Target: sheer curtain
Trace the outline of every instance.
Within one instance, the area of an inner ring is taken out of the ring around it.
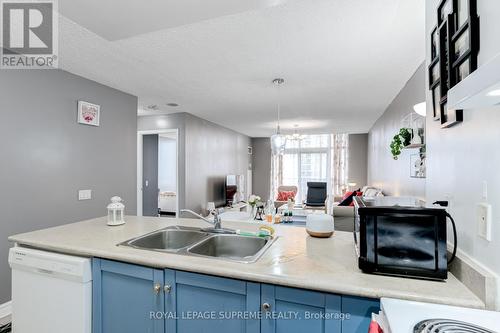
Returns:
[[[331,158],[332,172],[331,177],[331,181],[333,188],[332,194],[336,196],[342,195],[344,191],[347,187],[348,179],[348,168],[349,134],[333,134],[333,140]]]
[[[283,156],[281,155],[275,155],[273,154],[271,158],[271,180],[270,184],[271,184],[269,196],[268,200],[272,200],[274,201],[277,197],[278,187],[286,184],[283,184],[283,170],[282,166]]]
[[[328,194],[339,195],[342,193],[342,189],[346,186],[348,177],[348,134],[327,134],[325,135],[307,135],[303,140],[288,140],[284,155],[273,155],[271,161],[271,179],[270,198],[274,200],[277,196],[279,186],[284,185],[294,185],[298,187],[297,201],[301,202],[305,200],[307,195],[307,182],[313,181],[320,182],[327,182]]]

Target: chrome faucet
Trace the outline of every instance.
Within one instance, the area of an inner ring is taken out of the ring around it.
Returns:
[[[215,209],[209,212],[214,215],[213,216],[213,221],[191,210],[187,209],[181,209],[180,212],[183,213],[188,213],[214,226],[213,227],[205,230],[215,233],[235,233],[235,231],[234,230],[222,228],[222,222],[219,214],[223,212],[223,210]]]

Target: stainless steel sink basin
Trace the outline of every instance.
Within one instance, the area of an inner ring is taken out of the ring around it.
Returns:
[[[122,242],[117,246],[125,246],[140,249],[154,251],[166,252],[189,256],[197,256],[215,258],[246,263],[256,262],[263,254],[273,243],[277,237],[256,237],[240,236],[233,233],[215,233],[201,229],[177,226],[173,226]]]
[[[210,235],[208,233],[197,229],[193,230],[182,228],[183,229],[175,228],[167,228],[133,239],[121,244],[136,248],[160,251],[176,251],[196,243]]]
[[[251,262],[257,260],[260,254],[267,248],[266,245],[271,245],[271,238],[252,237],[233,235],[215,235],[189,248],[188,253],[204,256],[230,259],[238,261]]]

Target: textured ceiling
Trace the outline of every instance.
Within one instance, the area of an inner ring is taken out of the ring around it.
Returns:
[[[177,112],[188,112],[253,137],[272,135],[275,124],[278,95],[282,105],[282,128],[290,132],[297,123],[304,132],[367,132],[425,58],[424,0],[310,0],[250,1],[251,5],[238,1],[225,10],[214,11],[206,1],[197,1],[196,13],[186,14],[186,8],[180,11],[176,23],[165,22],[157,15],[148,16],[141,12],[132,26],[125,27],[123,18],[115,20],[116,11],[110,9],[111,0],[60,0],[61,13],[60,22],[60,67],[68,71],[139,96],[140,114],[157,114]],[[144,2],[151,12],[165,11],[165,5],[156,1]],[[278,92],[271,82],[274,77],[284,77],[285,83]],[[159,110],[146,112],[146,105],[158,105]],[[126,0],[120,10],[136,8]],[[174,3],[185,0],[169,0],[167,5],[175,9]],[[92,17],[93,6],[96,11],[106,9]],[[171,102],[179,103],[178,107],[166,106]],[[130,11],[124,16],[130,19]]]

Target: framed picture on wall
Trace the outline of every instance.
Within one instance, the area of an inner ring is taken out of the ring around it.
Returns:
[[[96,126],[100,126],[100,105],[93,104],[85,101],[78,101],[78,115],[77,119],[78,123],[87,125]]]
[[[432,92],[433,118],[433,120],[437,121],[440,120],[440,104],[441,100],[440,87],[441,86],[437,85],[433,88]]]
[[[431,61],[428,69],[429,83],[429,88],[432,92],[433,115],[435,120],[440,120],[442,129],[451,127],[463,121],[463,110],[447,110],[447,92],[477,69],[477,57],[479,50],[479,18],[477,14],[477,0],[440,0],[437,10],[437,25],[430,33],[430,49]]]
[[[479,50],[479,18],[477,15],[476,0],[456,0],[456,13],[453,20],[453,30],[450,36],[450,63],[451,85],[456,85],[477,69],[477,57]]]
[[[439,58],[435,58],[429,67],[429,83],[430,89],[433,89],[435,85],[439,84],[440,78],[440,73]]]
[[[433,30],[431,34],[431,57],[433,61],[438,57],[439,48],[439,44],[438,27],[436,26]]]
[[[463,122],[463,110],[452,110],[448,109],[447,105],[447,101],[441,103],[440,112],[441,127],[444,128],[448,128]]]
[[[410,156],[410,177],[413,178],[426,178],[426,164],[425,153],[420,153],[422,154],[415,154]]]

